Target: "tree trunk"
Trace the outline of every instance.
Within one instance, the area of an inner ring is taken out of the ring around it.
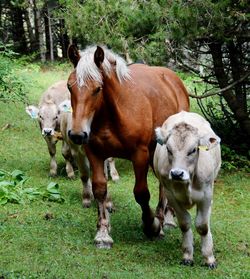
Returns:
[[[248,114],[245,110],[244,105],[243,108],[235,96],[240,93],[238,91],[237,93],[237,88],[236,86],[234,91],[231,89],[225,91],[224,90],[222,94],[227,103],[229,107],[233,113],[240,126],[243,133],[244,134],[248,136],[248,139],[250,136],[250,119]],[[225,72],[224,68],[222,51],[221,47],[223,46],[219,43],[212,43],[208,46],[210,46],[211,54],[213,59],[214,69],[215,74],[219,84],[219,87],[222,89],[228,86],[229,85],[228,78]]]
[[[40,58],[42,62],[45,62],[46,60],[46,49],[44,37],[44,30],[42,18],[43,18],[41,14],[42,12],[40,8],[38,8],[37,7],[36,12],[37,28],[39,40],[39,46]]]
[[[21,54],[26,54],[27,52],[27,44],[26,40],[24,27],[23,24],[23,20],[24,10],[21,8],[20,7],[11,5],[11,10],[12,30],[12,36],[14,47],[14,51]]]

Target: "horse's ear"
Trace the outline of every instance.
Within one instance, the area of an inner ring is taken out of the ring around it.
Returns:
[[[78,49],[75,45],[69,45],[68,50],[68,57],[74,66],[75,67],[77,66],[78,62],[80,59],[80,55]]]
[[[104,60],[104,52],[102,48],[98,46],[97,47],[97,48],[94,54],[94,61],[98,68],[99,68],[102,63]]]

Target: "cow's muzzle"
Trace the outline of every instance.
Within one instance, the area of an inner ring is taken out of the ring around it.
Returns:
[[[188,172],[182,169],[178,168],[173,168],[175,169],[171,169],[169,175],[169,179],[177,181],[184,181],[189,180],[189,176]]]
[[[68,133],[68,135],[70,139],[73,143],[78,144],[76,145],[87,144],[88,142],[88,138],[89,140],[88,134],[85,132],[76,133],[71,130],[69,130]]]
[[[51,128],[44,128],[42,132],[42,133],[44,137],[48,136],[52,136],[54,134],[54,130]]]

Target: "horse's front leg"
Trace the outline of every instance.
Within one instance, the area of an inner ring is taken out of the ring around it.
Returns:
[[[161,228],[159,219],[155,217],[149,205],[150,195],[148,188],[147,181],[147,176],[149,164],[149,151],[145,148],[137,149],[137,153],[133,156],[132,160],[134,169],[135,177],[135,183],[134,192],[135,198],[137,202],[141,207],[142,211],[142,218],[144,229],[144,233],[149,237],[158,236]]]
[[[87,149],[86,151],[92,170],[92,189],[95,200],[97,201],[98,213],[97,233],[94,240],[97,247],[100,248],[107,248],[107,249],[111,248],[114,240],[110,237],[109,233],[111,229],[109,217],[109,213],[107,207],[107,181],[105,177],[104,170],[104,160],[97,157],[91,153]]]
[[[159,201],[156,210],[156,217],[160,220],[161,226],[161,230],[160,235],[164,237],[164,233],[163,228],[168,228],[177,227],[177,226],[174,220],[174,211],[169,205],[168,207],[168,202],[165,191],[164,187],[160,181],[159,188]]]

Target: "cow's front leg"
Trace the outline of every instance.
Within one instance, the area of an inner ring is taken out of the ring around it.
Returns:
[[[134,170],[135,176],[135,180],[134,195],[137,202],[141,207],[142,211],[142,218],[144,229],[144,233],[149,237],[158,236],[161,228],[159,218],[155,217],[149,205],[150,195],[148,188],[147,181],[148,166],[149,158],[149,153],[147,147],[141,147],[143,148],[138,148],[132,159]]]
[[[173,207],[175,211],[179,226],[182,232],[182,250],[183,254],[181,263],[185,265],[189,265],[192,266],[193,264],[193,234],[191,228],[191,217],[187,210],[181,206],[175,200],[172,196],[168,191],[167,195],[169,200],[169,202]]]
[[[53,140],[52,137],[45,137],[45,140],[47,144],[51,160],[50,158],[50,171],[49,175],[53,177],[57,175],[57,164],[55,156],[56,154],[56,141]]]
[[[111,238],[109,234],[111,230],[110,222],[109,217],[109,213],[107,207],[107,181],[105,177],[104,170],[104,160],[97,157],[93,155],[93,154],[86,150],[87,154],[92,170],[92,188],[95,200],[96,200],[98,209],[98,214],[97,233],[94,240],[97,247],[100,248],[104,248],[108,249],[112,247],[113,243],[113,239]]]
[[[197,230],[201,237],[201,251],[205,261],[205,263],[209,268],[213,269],[217,266],[215,258],[213,252],[213,242],[212,235],[210,229],[210,225],[211,205],[211,201],[207,200],[197,206],[197,213],[195,225]]]
[[[72,167],[73,162],[73,158],[71,153],[70,146],[64,141],[63,140],[62,147],[62,154],[65,160],[66,164],[66,171],[68,178],[73,179],[75,177],[74,172],[73,165]]]
[[[115,165],[115,159],[112,157],[111,157],[107,159],[109,167],[110,173],[110,175],[113,181],[115,182],[119,180],[119,175]]]

